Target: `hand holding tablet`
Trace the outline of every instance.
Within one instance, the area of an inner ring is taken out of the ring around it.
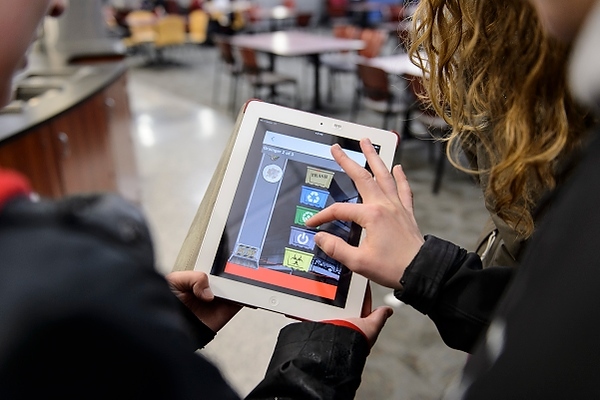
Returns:
[[[359,194],[351,179],[334,160],[331,154],[331,145],[338,143],[347,155],[359,165],[366,167],[366,158],[359,145],[359,139],[369,137],[389,172],[398,137],[392,132],[358,125],[266,103],[254,101],[248,103],[238,134],[194,268],[208,274],[215,295],[247,305],[271,310],[302,319],[317,320],[360,316],[365,291],[366,279],[350,271],[342,264],[331,258],[314,244],[315,232],[322,231],[335,235],[351,245],[358,245],[362,231],[358,225],[345,221],[332,221],[315,228],[307,227],[305,221],[332,203],[360,203]]]

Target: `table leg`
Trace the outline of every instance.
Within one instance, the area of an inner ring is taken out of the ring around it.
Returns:
[[[269,60],[269,64],[268,68],[270,72],[274,72],[275,68],[275,54],[271,53],[268,53]]]
[[[320,58],[319,54],[313,54],[309,56],[311,61],[314,66],[314,85],[313,104],[312,109],[315,111],[321,110],[320,87]]]
[[[268,54],[269,58],[269,71],[274,72],[275,70],[275,54],[271,53]],[[270,91],[271,99],[270,101],[274,101],[275,98],[276,100],[277,94],[276,87],[272,86]]]

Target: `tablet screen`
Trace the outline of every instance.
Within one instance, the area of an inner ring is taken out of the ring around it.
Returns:
[[[351,271],[321,251],[314,243],[314,234],[320,230],[329,232],[342,238],[352,245],[358,244],[361,228],[355,224],[338,221],[320,226],[316,229],[308,229],[304,223],[308,218],[334,202],[360,202],[359,195],[353,183],[333,159],[329,150],[332,144],[339,143],[348,155],[362,166],[366,166],[366,160],[360,149],[358,141],[265,119],[259,119],[225,227],[211,274],[224,278],[248,283],[273,290],[340,307],[345,306],[351,279]]]

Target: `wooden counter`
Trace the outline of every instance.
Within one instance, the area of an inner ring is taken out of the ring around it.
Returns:
[[[29,178],[35,191],[41,196],[54,198],[76,193],[106,191],[118,192],[131,201],[140,202],[140,193],[131,130],[131,119],[126,84],[126,65],[121,61],[117,62],[67,66],[75,73],[65,77],[65,81],[60,90],[40,96],[33,105],[28,105],[20,113],[0,114],[0,166],[21,171]]]

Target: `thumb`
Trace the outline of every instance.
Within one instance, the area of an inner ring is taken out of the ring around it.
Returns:
[[[195,283],[192,290],[194,294],[194,296],[205,301],[211,301],[214,299],[214,295],[209,285],[207,280],[202,280]]]
[[[372,311],[372,313],[365,318],[370,321],[370,323],[380,331],[382,329],[389,317],[391,317],[393,313],[393,309],[388,306],[381,306]]]
[[[350,245],[339,237],[329,233],[321,231],[315,234],[314,239],[316,245],[328,256],[340,262],[350,269],[352,270],[353,261],[356,257],[357,248]]]
[[[388,306],[382,306],[377,308],[373,312],[363,319],[365,323],[363,326],[364,328],[363,334],[364,333],[371,348],[374,345],[380,333],[389,317],[393,314],[393,309]]]

